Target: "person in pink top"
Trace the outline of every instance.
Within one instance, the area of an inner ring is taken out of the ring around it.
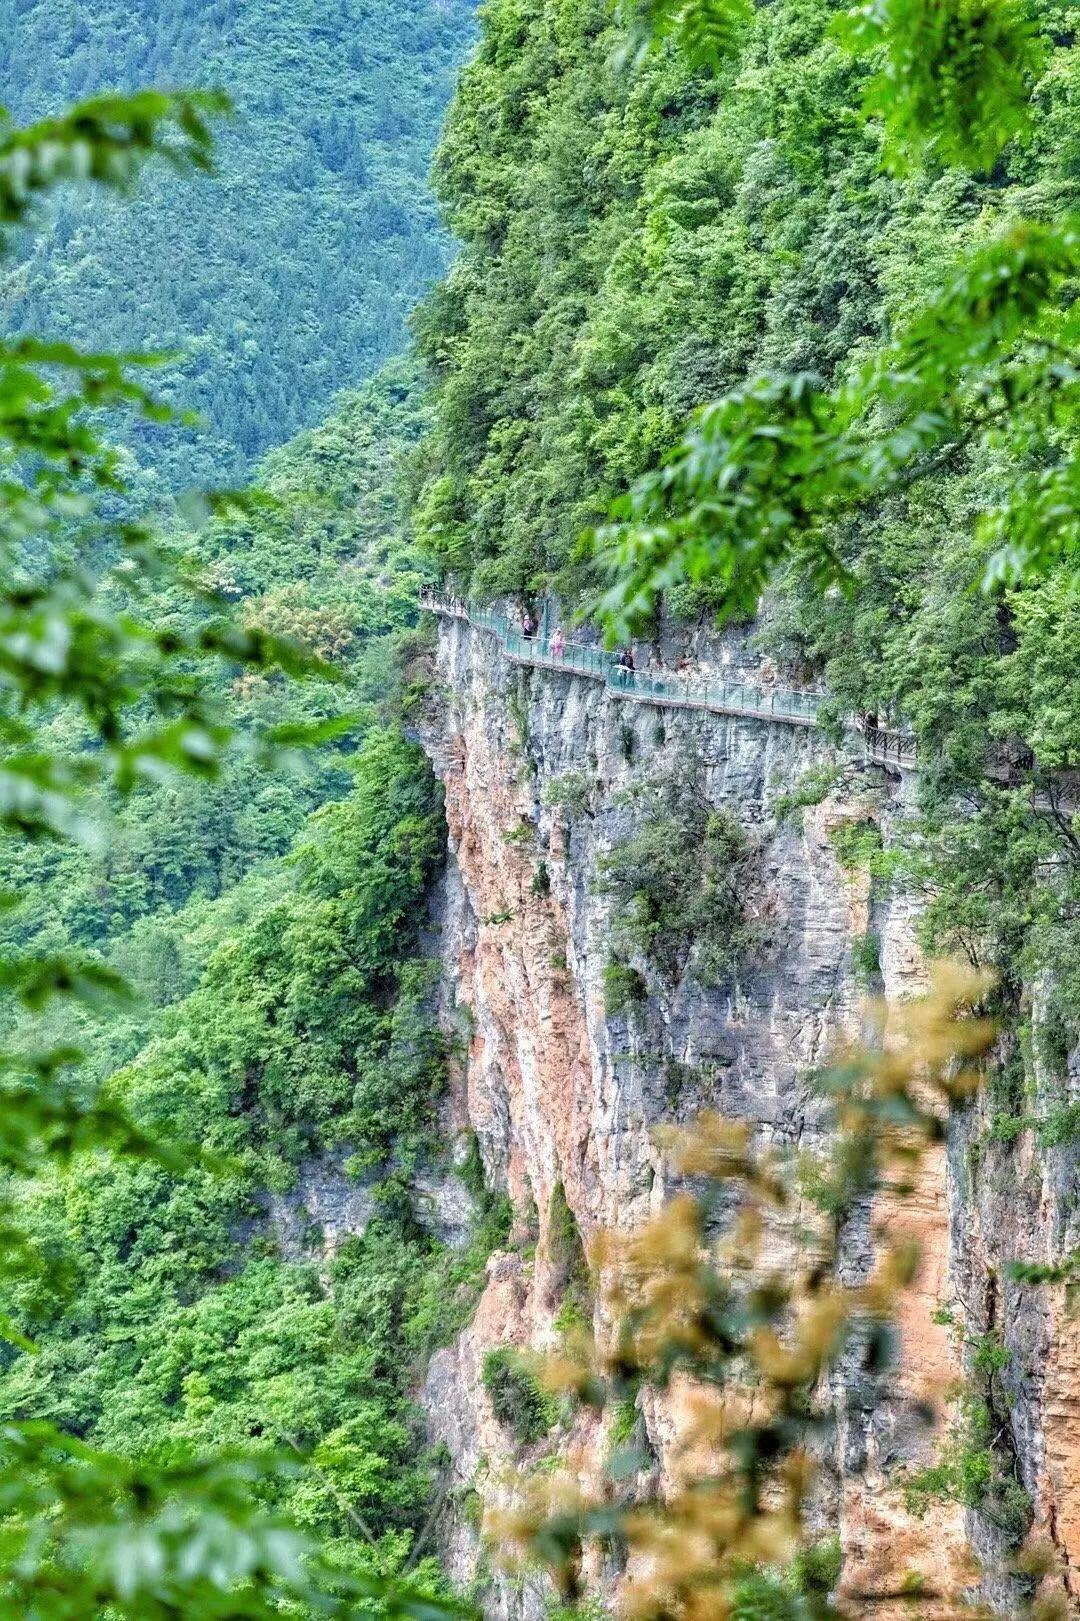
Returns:
[[[561,626],[557,626],[552,634],[550,644],[551,655],[557,659],[562,657],[565,647],[565,638]]]

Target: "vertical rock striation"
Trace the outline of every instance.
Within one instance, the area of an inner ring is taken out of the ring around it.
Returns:
[[[442,624],[437,657],[439,716],[427,743],[445,787],[450,843],[444,938],[448,1014],[464,1041],[450,1105],[455,1129],[475,1132],[489,1183],[510,1193],[516,1218],[509,1249],[494,1256],[472,1325],[431,1363],[425,1399],[433,1436],[447,1446],[457,1507],[444,1532],[444,1552],[456,1581],[478,1584],[491,1621],[539,1621],[546,1613],[542,1582],[510,1580],[485,1566],[470,1505],[512,1495],[509,1468],[529,1470],[555,1447],[586,1477],[600,1466],[608,1440],[596,1419],[522,1447],[497,1419],[484,1384],[484,1357],[498,1345],[555,1346],[566,1278],[556,1230],[566,1207],[584,1240],[602,1226],[636,1226],[665,1200],[665,1169],[649,1131],[659,1121],[689,1121],[705,1107],[754,1121],[760,1141],[809,1146],[821,1140],[821,1113],[809,1078],[841,1034],[855,1030],[867,986],[897,998],[920,988],[923,973],[910,900],[880,893],[865,872],[841,866],[833,833],[840,823],[876,824],[887,841],[902,791],[896,782],[843,756],[817,731],[692,711],[666,711],[620,699],[597,682],[511,665],[492,636],[457,621]],[[942,1412],[963,1371],[964,1339],[948,1309],[986,1314],[974,1300],[1002,1246],[1000,1199],[972,1227],[964,1143],[929,1159],[913,1199],[890,1218],[918,1236],[924,1257],[921,1278],[903,1306],[901,1373],[883,1393],[852,1354],[836,1378],[834,1443],[827,1461],[823,1520],[841,1527],[845,1589],[858,1610],[885,1616],[917,1579],[927,1615],[950,1613],[944,1595],[968,1572],[964,1509],[945,1504],[920,1521],[907,1513],[897,1484],[903,1468],[932,1461],[937,1443],[923,1409]],[[635,825],[628,790],[644,779],[699,772],[710,804],[734,814],[754,845],[755,879],[747,899],[757,943],[733,973],[710,985],[699,983],[692,966],[673,984],[642,959],[640,997],[614,1013],[606,1007],[605,976],[611,957],[612,903],[598,880],[602,859]],[[1016,1425],[1025,1453],[1021,1466],[1045,1526],[1054,1518],[1061,1547],[1075,1546],[1080,1500],[1075,1459],[1042,1442],[1041,1407],[1066,1415],[1070,1444],[1077,1420],[1075,1343],[1051,1323],[1052,1307],[1037,1320],[1019,1312],[1042,1383],[1022,1393]],[[640,1419],[661,1472],[679,1425],[672,1405],[652,1404]],[[852,1279],[868,1274],[874,1250],[868,1211],[852,1221],[842,1266]],[[1047,1190],[1033,1184],[1008,1218],[1030,1233],[1040,1229]],[[817,802],[783,813],[811,777],[833,783]],[[1018,1311],[1007,1291],[998,1311]]]

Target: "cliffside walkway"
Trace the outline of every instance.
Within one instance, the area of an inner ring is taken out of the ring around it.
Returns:
[[[816,727],[822,693],[726,677],[715,671],[689,672],[624,669],[614,655],[594,646],[567,641],[559,653],[552,653],[550,636],[543,632],[528,638],[503,612],[428,589],[421,592],[420,606],[443,617],[461,620],[496,637],[510,661],[603,683],[617,699],[660,707],[706,711],[801,727]],[[913,770],[917,766],[915,739],[908,734],[853,721],[850,728],[861,737],[867,760],[897,770]]]

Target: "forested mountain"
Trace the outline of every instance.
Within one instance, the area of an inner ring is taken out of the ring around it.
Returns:
[[[12,1223],[0,1325],[0,1491],[9,1556],[0,1587],[45,1621],[330,1615],[442,1621],[441,1604],[386,1599],[385,1578],[471,1594],[490,1621],[651,1621],[827,1621],[915,1602],[952,1615],[975,1586],[1004,1615],[1060,1616],[1080,1597],[1080,1440],[1073,1304],[1080,1267],[1080,613],[1076,577],[1080,365],[1076,16],[1070,8],[885,0],[838,22],[833,0],[486,1],[437,156],[436,183],[461,250],[416,317],[421,359],[393,357],[408,300],[450,261],[422,176],[448,79],[473,26],[465,0],[216,0],[202,8],[0,0],[20,117],[102,86],[161,78],[225,85],[239,104],[214,181],[154,174],[134,205],[69,196],[8,278],[8,324],[102,346],[189,346],[162,391],[217,418],[207,437],[140,425],[127,487],[86,425],[86,404],[138,402],[121,366],[9,343],[0,355],[0,731],[0,984],[0,1220]],[[187,131],[189,167],[207,150],[199,101],[110,116],[113,127],[0,145],[0,214],[23,219],[30,149],[46,184],[111,154],[125,177]],[[451,591],[596,618],[639,653],[612,673],[443,601],[436,647],[421,625],[417,589],[441,567]],[[262,456],[253,492],[192,529],[187,506],[152,502],[174,565],[129,512],[161,491],[234,477],[353,378],[327,419]],[[186,1470],[235,1446],[254,1459],[217,1520],[170,1475],[152,1517],[140,1468]],[[262,1567],[234,1526],[256,1509],[321,1586]],[[998,503],[1039,541],[994,572],[986,512]],[[510,1544],[540,1555],[557,1579],[495,1564]],[[881,72],[910,138],[900,161]],[[302,1560],[275,1516],[313,1533]]]
[[[130,7],[105,0],[0,0],[0,102],[22,123],[101,91],[151,86],[220,87],[233,99],[236,116],[219,130],[219,178],[184,178],[161,167],[129,201],[72,190],[0,279],[0,316],[6,329],[59,337],[98,349],[184,352],[158,381],[162,396],[207,418],[202,433],[141,426],[134,447],[161,487],[239,483],[261,453],[319,419],[335,391],[358,382],[403,345],[405,316],[418,295],[445,268],[449,247],[427,185],[428,162],[456,70],[472,37],[472,0],[207,0],[167,0]]]
[[[349,721],[342,736],[277,773],[252,756],[234,758],[215,782],[149,785],[128,803],[101,807],[118,818],[106,861],[72,844],[44,843],[23,848],[8,872],[26,898],[10,922],[9,944],[56,949],[68,943],[118,956],[152,1004],[162,1006],[195,985],[203,958],[183,968],[200,907],[221,901],[238,884],[258,893],[258,875],[265,863],[285,854],[312,810],[349,789],[347,762],[396,689],[396,649],[413,634],[424,567],[411,544],[399,509],[405,462],[428,420],[412,364],[398,360],[340,402],[325,423],[272,452],[258,468],[262,492],[255,508],[214,521],[198,534],[173,533],[205,583],[234,603],[244,623],[286,636],[333,664],[346,679],[289,683],[280,678],[222,675],[211,695],[220,715],[256,734],[286,723]],[[164,624],[191,626],[199,608],[170,588],[154,604]],[[54,729],[66,737],[71,720],[59,716]]]
[[[194,407],[209,420],[204,432],[131,418],[109,424],[135,456],[121,458],[123,511],[151,509],[184,567],[130,587],[115,530],[82,537],[85,586],[109,612],[147,614],[166,645],[193,647],[223,612],[233,614],[237,647],[290,644],[331,671],[292,683],[268,663],[227,660],[181,677],[205,724],[206,765],[192,776],[152,769],[129,798],[107,786],[80,794],[79,826],[109,829],[100,839],[5,841],[3,947],[16,976],[38,962],[79,963],[76,980],[104,995],[4,1003],[9,1072],[55,1051],[81,1108],[97,1089],[163,1141],[199,1144],[196,1163],[78,1156],[17,1200],[36,1263],[5,1291],[5,1321],[18,1343],[0,1358],[0,1408],[153,1472],[242,1450],[270,1466],[233,1507],[286,1518],[329,1558],[338,1579],[391,1578],[405,1564],[427,1592],[441,1584],[429,1543],[417,1547],[432,1471],[412,1393],[426,1352],[457,1325],[504,1218],[494,1204],[463,1251],[417,1221],[407,1179],[441,1154],[433,1125],[446,1062],[422,935],[430,887],[442,866],[442,795],[420,750],[401,735],[424,574],[402,515],[403,466],[428,420],[414,363],[399,358],[408,308],[446,265],[449,245],[426,184],[430,149],[473,24],[470,4],[251,1],[130,7],[2,1],[0,97],[18,123],[52,115],[79,98],[151,85],[222,86],[236,110],[219,132],[216,177],[151,168],[136,197],[71,188],[17,240],[0,293],[5,331],[65,340],[92,351],[183,350],[155,375],[155,392],[179,413]],[[190,485],[246,484],[254,474],[259,491],[198,530],[164,495]],[[78,767],[95,745],[85,715],[61,702],[47,707],[36,741]],[[328,1258],[304,1197],[367,1212]],[[27,558],[53,576],[70,551],[76,499]],[[214,770],[217,742],[238,732],[249,741]],[[0,393],[21,380],[11,344],[0,366]],[[225,1515],[214,1534],[217,1559],[233,1557]],[[290,749],[289,738],[324,730],[319,751]]]
[[[957,1515],[988,1568],[1003,1569],[1033,1525],[1046,1537],[1056,1599],[1077,1605],[1076,1468],[1079,1435],[1059,1404],[1057,1362],[1075,1342],[1074,1301],[1039,1287],[1075,1279],[1078,1262],[1080,947],[1077,328],[1080,60],[1073,7],[875,5],[844,13],[828,0],[642,6],[661,38],[638,52],[603,0],[491,0],[477,54],[463,72],[434,173],[463,250],[417,322],[437,401],[416,511],[421,534],[448,574],[481,597],[608,610],[608,631],[663,678],[672,654],[696,648],[706,683],[726,660],[767,661],[768,681],[821,684],[820,726],[839,751],[798,773],[780,736],[730,720],[674,741],[677,719],[576,701],[560,731],[556,676],[515,690],[505,772],[519,748],[536,778],[535,802],[560,807],[557,841],[540,812],[531,826],[545,883],[567,909],[583,1003],[605,978],[609,1050],[629,1057],[631,1080],[611,1068],[596,1096],[660,1097],[656,1117],[694,1105],[731,1111],[773,1143],[808,1126],[801,1094],[777,1102],[788,1045],[832,1004],[814,947],[784,945],[785,884],[754,891],[728,855],[727,888],[769,937],[710,1001],[690,969],[665,979],[659,942],[708,938],[692,920],[707,870],[680,888],[676,817],[654,809],[703,770],[719,824],[732,807],[780,867],[800,819],[796,888],[828,833],[863,921],[845,966],[892,997],[909,995],[920,948],[982,970],[1000,1035],[978,1104],[949,1136],[948,1165],[925,1205],[951,1214],[952,1235],[919,1234],[934,1252],[939,1299],[915,1343],[929,1357],[942,1325],[953,1338],[955,1417],[923,1473],[902,1455],[904,1420],[847,1365],[841,1379],[868,1426],[837,1467],[880,1473],[883,1496],[865,1514],[842,1481],[839,1521],[857,1615],[906,1591],[942,1595],[943,1552],[891,1587],[887,1548],[905,1479],[916,1518]],[[457,795],[500,775],[484,728],[502,677],[485,641],[451,627],[443,641],[468,758],[451,772]],[[515,1075],[512,1031],[503,1042],[504,1112],[527,1114],[522,1151],[537,1187],[562,1124],[543,1118],[543,1087]],[[610,1155],[614,1198],[649,1172],[631,1134],[621,1151],[591,1142],[558,1160],[578,1220],[596,1208],[584,1166]],[[477,894],[508,887],[494,819],[477,794],[456,817]],[[624,911],[583,913],[589,849],[612,890],[614,829],[626,832]],[[851,743],[857,719],[892,728],[913,750],[904,769],[866,768]],[[542,974],[523,930],[475,992],[490,1030],[519,957]],[[823,923],[829,878],[788,916],[796,929]],[[985,148],[977,140],[1001,99],[1013,109]],[[1001,1614],[1023,1614],[1024,1593],[993,1589]],[[614,942],[606,967],[587,953],[606,928]],[[738,1614],[811,1614],[790,1600]],[[730,622],[724,647],[707,639],[717,608]],[[617,952],[620,915],[637,931],[634,951]],[[540,995],[531,1011],[541,1048],[548,1028]],[[697,24],[704,47],[681,49]]]
[[[1080,162],[1073,135],[1080,73],[1064,22],[1035,96],[1040,115],[985,179],[933,161],[899,176],[884,166],[882,130],[859,114],[873,65],[846,50],[828,0],[800,0],[759,9],[739,44],[715,69],[700,71],[671,46],[636,61],[626,55],[624,30],[602,0],[572,6],[495,4],[488,10],[479,51],[464,69],[435,165],[435,182],[463,251],[424,313],[420,340],[440,379],[438,421],[422,515],[437,553],[484,589],[537,585],[558,575],[574,554],[583,527],[605,516],[611,501],[672,448],[690,412],[763,370],[836,378],[850,373],[946,279],[962,252],[987,239],[1011,218],[1042,217],[1076,203]],[[1045,7],[1045,32],[1072,13]]]

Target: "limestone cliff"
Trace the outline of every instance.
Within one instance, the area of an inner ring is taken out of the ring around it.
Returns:
[[[813,1145],[823,1128],[810,1077],[841,1033],[855,1028],[867,988],[900,998],[920,985],[923,969],[914,938],[914,905],[840,860],[835,828],[847,823],[878,828],[887,844],[906,786],[843,751],[815,729],[640,704],[614,694],[600,683],[510,664],[495,638],[462,622],[441,623],[435,674],[439,710],[427,740],[445,787],[450,844],[443,931],[447,1020],[461,1040],[449,1109],[451,1131],[475,1133],[489,1183],[510,1193],[516,1218],[509,1248],[493,1256],[473,1324],[431,1363],[425,1396],[432,1434],[448,1451],[454,1511],[444,1518],[444,1555],[461,1585],[475,1584],[491,1621],[538,1621],[548,1612],[542,1581],[513,1581],[486,1565],[468,1505],[512,1491],[506,1468],[535,1468],[556,1447],[585,1475],[599,1466],[608,1439],[594,1420],[522,1448],[496,1417],[483,1378],[484,1357],[494,1346],[556,1344],[566,1266],[554,1233],[563,1200],[585,1239],[599,1227],[636,1225],[665,1199],[665,1170],[649,1128],[712,1108],[754,1121],[763,1141]],[[982,1129],[973,1117],[927,1167],[902,1219],[923,1245],[922,1273],[904,1308],[900,1373],[885,1392],[866,1377],[854,1354],[837,1380],[823,1515],[841,1531],[844,1588],[856,1613],[884,1614],[917,1576],[927,1614],[966,1571],[966,1546],[993,1557],[1005,1546],[998,1528],[953,1504],[935,1504],[922,1521],[907,1513],[897,1483],[904,1468],[929,1463],[942,1439],[926,1423],[924,1405],[944,1412],[970,1361],[972,1337],[992,1331],[1014,1355],[1009,1396],[1000,1406],[1017,1470],[1062,1561],[1080,1557],[1075,1343],[1058,1303],[1026,1305],[1002,1278],[1003,1257],[1057,1254],[1066,1195],[1052,1163],[1027,1164],[1016,1199],[1001,1182],[1011,1158],[973,1187],[971,1144]],[[754,950],[712,985],[691,970],[666,979],[643,957],[638,995],[615,1012],[604,980],[611,959],[612,899],[598,880],[603,857],[634,828],[633,785],[693,770],[713,805],[734,814],[754,847]],[[866,1274],[873,1254],[866,1214],[851,1222],[843,1265],[851,1278]],[[639,1416],[661,1470],[678,1415],[656,1406]],[[712,662],[750,656],[731,636],[702,642],[694,656]]]

